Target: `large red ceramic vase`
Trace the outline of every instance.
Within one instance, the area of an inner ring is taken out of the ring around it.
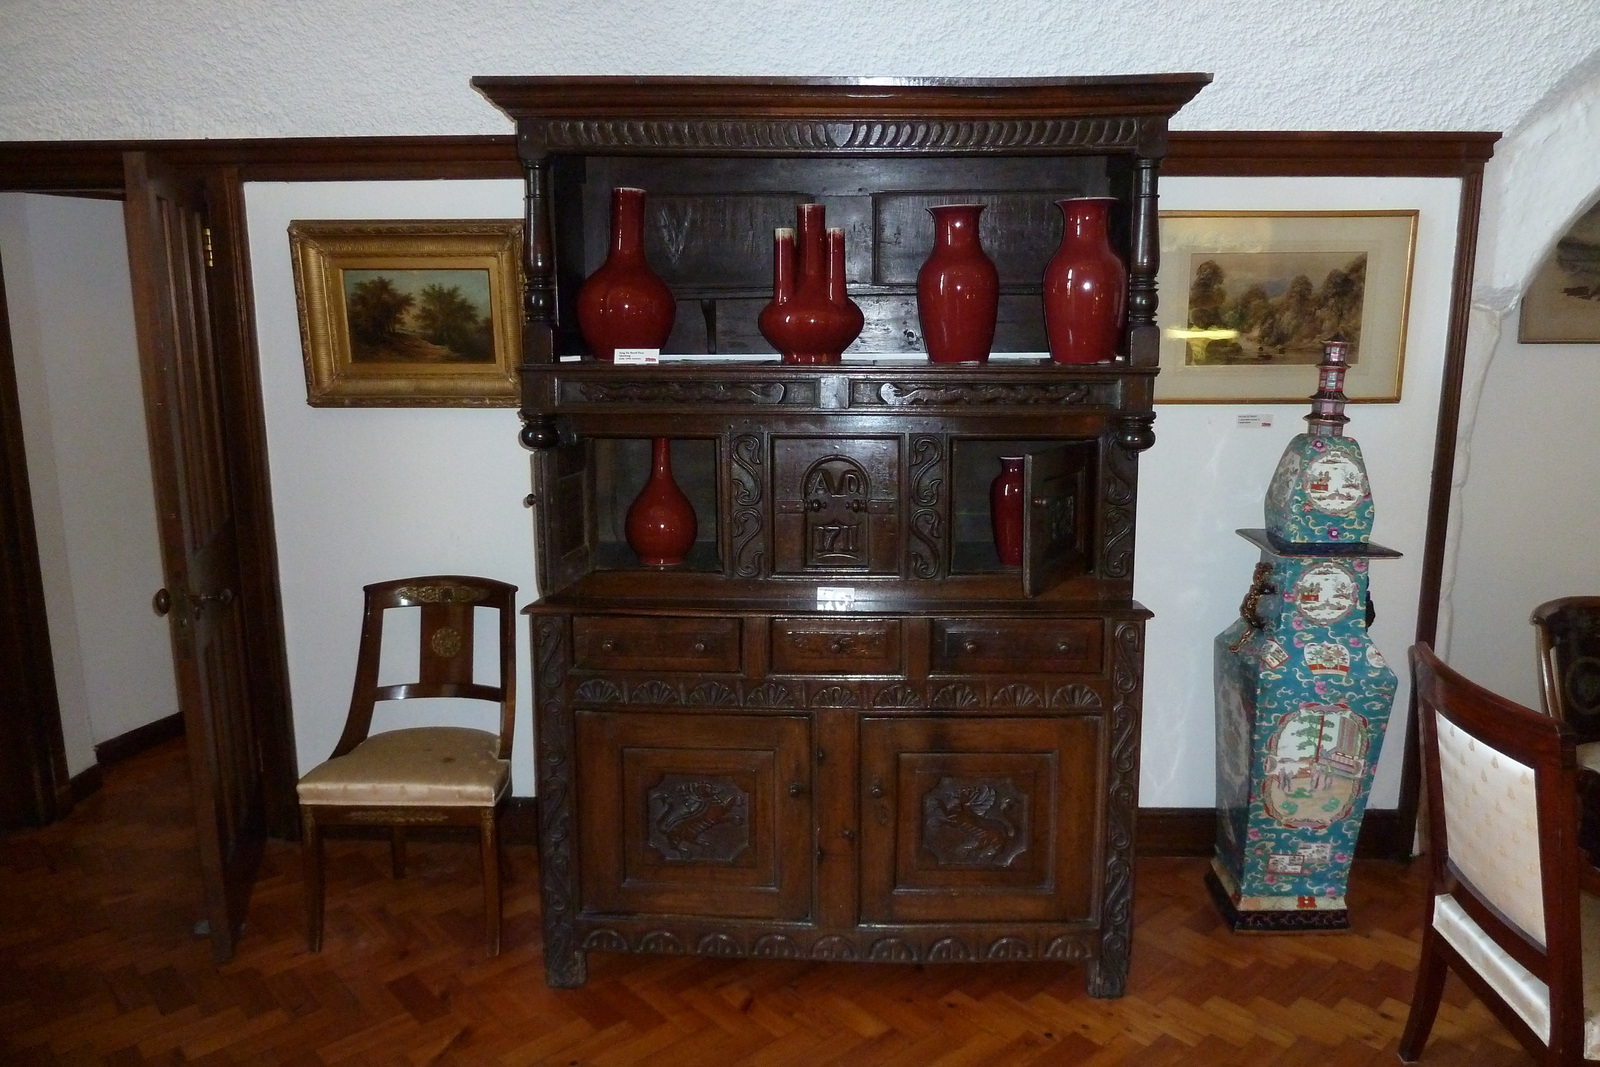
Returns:
[[[857,338],[864,324],[863,312],[846,295],[844,230],[825,228],[825,207],[819,203],[798,205],[798,232],[782,227],[774,232],[774,298],[761,312],[757,321],[761,333],[788,364],[838,364],[843,351]]]
[[[577,314],[581,332],[596,360],[613,361],[616,348],[662,348],[670,334],[675,315],[675,300],[668,286],[648,267],[643,248],[643,210],[645,193],[643,189],[620,187],[612,189],[610,247],[605,263],[586,279],[577,295]]]
[[[1023,491],[1023,456],[1000,457],[1001,473],[991,482],[990,493],[991,514],[994,542],[1001,564],[1005,566],[1020,566],[1022,561],[1024,508]]]
[[[919,272],[917,293],[920,324],[930,363],[987,362],[995,331],[999,290],[998,272],[979,242],[979,218],[984,205],[964,204],[930,207],[935,233],[932,251]]]
[[[1049,264],[1044,275],[1043,296],[1050,355],[1055,362],[1074,364],[1101,362],[1114,358],[1121,337],[1126,307],[1127,269],[1111,246],[1108,229],[1109,210],[1116,200],[1108,197],[1068,198],[1057,202],[1066,220],[1063,242]]]
[[[671,465],[670,438],[654,438],[653,443],[652,471],[647,483],[630,507],[625,520],[625,533],[628,542],[643,563],[652,566],[671,566],[683,563],[696,538],[697,522],[693,506],[674,480]]]

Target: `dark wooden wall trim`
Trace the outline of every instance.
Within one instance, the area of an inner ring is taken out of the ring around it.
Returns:
[[[50,823],[72,808],[73,796],[67,768],[27,467],[3,274],[0,269],[0,829]]]
[[[125,760],[142,753],[155,746],[184,735],[185,729],[182,713],[178,712],[156,720],[95,745],[94,749],[97,765],[102,768]]]

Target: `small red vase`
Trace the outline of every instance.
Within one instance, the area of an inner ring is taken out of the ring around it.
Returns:
[[[650,268],[643,252],[643,210],[645,190],[618,186],[611,191],[611,244],[605,263],[586,279],[577,295],[577,312],[580,330],[596,360],[613,361],[616,348],[662,348],[670,334],[675,316],[676,302],[669,288]]]
[[[1002,566],[1021,566],[1023,547],[1023,456],[1000,457],[1001,473],[992,481],[990,489],[991,516],[995,546]]]
[[[628,542],[644,564],[652,566],[671,566],[683,563],[696,538],[697,522],[693,506],[674,480],[671,467],[670,438],[654,438],[652,472],[645,486],[630,507],[625,522],[625,533]]]
[[[937,206],[926,209],[933,216],[935,233],[933,249],[918,275],[918,313],[929,362],[942,363],[987,362],[996,326],[999,289],[998,271],[981,246],[979,238],[979,217],[985,206],[969,204]]]
[[[864,327],[864,314],[846,295],[844,234],[842,229],[825,229],[825,207],[819,203],[798,205],[798,242],[795,231],[783,227],[774,232],[774,299],[761,312],[757,322],[761,333],[788,364],[835,364]],[[796,268],[796,243],[798,247],[798,272]]]
[[[1068,198],[1057,202],[1066,220],[1063,241],[1044,274],[1043,295],[1049,350],[1054,362],[1077,364],[1112,360],[1120,342],[1126,307],[1127,269],[1110,244],[1108,228],[1109,210],[1115,200],[1109,197]]]

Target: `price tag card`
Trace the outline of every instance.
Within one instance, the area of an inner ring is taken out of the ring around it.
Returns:
[[[817,606],[819,610],[832,611],[847,611],[853,607],[855,600],[855,591],[853,587],[817,587]]]
[[[614,352],[614,362],[619,365],[657,365],[660,361],[660,350],[656,348],[617,348]]]

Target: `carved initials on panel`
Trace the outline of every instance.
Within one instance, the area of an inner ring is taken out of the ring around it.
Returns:
[[[1027,849],[1029,833],[1029,800],[1010,779],[977,779],[946,776],[922,798],[922,846],[943,866],[1006,868]]]
[[[804,480],[805,536],[805,567],[867,567],[865,529],[870,485],[866,472],[856,461],[842,456],[833,456],[818,461],[807,471]]]
[[[646,795],[649,824],[649,844],[666,862],[704,862],[725,863],[736,859],[750,844],[749,795],[730,778],[667,774]]]

